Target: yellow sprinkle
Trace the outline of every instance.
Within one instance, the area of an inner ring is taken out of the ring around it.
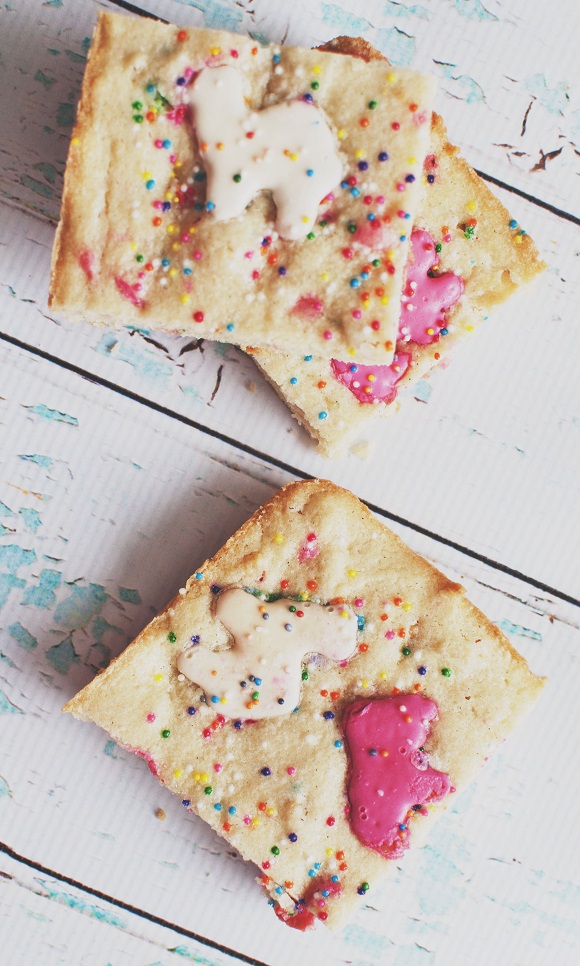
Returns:
[[[429,335],[433,335],[434,333],[434,329],[432,328],[428,328],[427,330],[427,334]]]
[[[177,241],[174,241],[172,245],[172,250],[177,251],[179,248],[181,243]]]
[[[181,296],[181,299],[182,303],[186,304],[187,303],[190,301],[190,296],[187,294],[185,294]]]
[[[354,347],[349,347],[348,352],[349,355],[354,356],[356,353]]]
[[[176,779],[180,779],[182,777],[183,773],[181,769],[178,769],[174,771],[174,776]]]
[[[387,80],[389,83],[393,83],[396,81],[397,77],[396,73],[390,72],[387,76]]]
[[[275,815],[277,813],[276,812],[275,808],[271,807],[270,807],[266,809],[266,814],[271,817]]]
[[[330,857],[331,856],[333,855],[334,851],[332,848],[327,848],[326,851],[326,855]]]
[[[194,779],[197,783],[198,782],[201,780],[201,774],[198,772],[197,771],[194,775]]]
[[[339,129],[337,133],[337,137],[342,140],[343,139],[347,136],[347,133],[343,128]]]
[[[279,545],[284,543],[285,541],[284,535],[280,533],[276,533],[274,537],[274,542]]]
[[[408,163],[409,165],[413,165],[417,163],[417,161],[415,157],[412,157],[408,158]]]
[[[254,818],[252,821],[252,825],[255,829],[256,828],[259,826],[259,820],[258,818]]]
[[[383,672],[380,673],[380,678],[381,680],[385,680],[387,677],[387,673],[383,671]]]
[[[412,609],[412,605],[409,603],[407,602],[403,604],[403,610],[407,611],[407,612],[411,610]]]
[[[297,152],[293,152],[289,154],[291,160],[294,161],[298,160],[299,155]]]
[[[471,201],[467,203],[467,210],[470,212],[474,212],[476,209],[476,203],[475,201]]]
[[[173,198],[173,194],[171,190],[168,190],[165,195],[166,200],[167,200],[171,201]]]
[[[210,49],[211,56],[218,56],[221,52],[221,47],[217,46],[215,46]]]
[[[174,234],[176,230],[176,226],[172,224],[171,224],[167,226],[167,233],[170,234]]]
[[[76,145],[80,143],[80,138],[78,137],[73,137],[71,140],[71,145]]]
[[[224,149],[224,143],[222,142],[217,142],[216,144],[216,148],[221,151],[222,150]]]
[[[312,69],[312,73],[318,75],[321,73],[322,69],[320,65],[314,65]]]
[[[353,577],[354,579],[357,575],[357,571],[354,569],[349,569],[347,572],[348,577],[352,579]]]
[[[227,698],[226,697],[222,697],[220,700],[221,705],[222,704],[225,704],[227,702]]]
[[[349,616],[349,615],[348,611],[344,610],[339,615],[343,618],[348,618]]]
[[[466,326],[466,331],[471,332],[475,331],[474,330],[474,326],[473,325],[470,325]]]
[[[209,780],[209,775],[206,773],[202,773],[201,776],[201,781],[206,782]]]
[[[367,687],[368,689],[369,684],[367,680],[363,680],[361,683],[362,687],[366,689]]]
[[[196,230],[195,226],[191,226],[188,230],[189,234],[195,234]]]
[[[151,172],[147,171],[146,171],[142,173],[142,177],[144,180],[148,180],[152,177]]]
[[[300,600],[305,601],[309,600],[309,594],[306,592],[302,592],[300,595]]]
[[[375,375],[371,373],[371,374],[368,375],[368,381],[372,382],[375,381],[376,377]]]
[[[365,157],[365,151],[362,149],[358,149],[355,153],[355,157],[359,159],[361,159]]]
[[[171,277],[175,277],[176,274],[177,276],[177,269],[175,268],[173,268],[169,270],[169,274]]]
[[[181,167],[183,162],[179,161],[176,161],[174,165],[175,168],[179,168]]]
[[[138,245],[134,242],[132,242],[130,246],[133,251],[136,250],[137,246]]]
[[[163,681],[163,674],[159,673],[154,676],[154,681],[158,683],[162,681]]]
[[[381,303],[382,305],[386,305],[389,304],[389,297],[387,296],[383,296],[381,299]]]
[[[179,203],[180,199],[178,195],[175,195],[172,200],[173,200],[173,202],[177,204]]]
[[[329,277],[328,272],[327,274],[326,272],[321,275],[321,280],[324,281],[328,281]]]
[[[518,235],[514,237],[514,242],[517,244],[522,244],[522,237],[524,236]]]
[[[305,215],[301,217],[301,219],[303,223],[308,223],[309,221],[309,217]]]

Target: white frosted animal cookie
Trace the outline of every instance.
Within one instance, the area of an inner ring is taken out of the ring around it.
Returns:
[[[276,208],[276,229],[282,239],[303,240],[314,225],[320,203],[341,181],[343,166],[337,150],[337,141],[320,110],[305,100],[286,101],[258,111],[249,111],[244,94],[244,75],[233,66],[206,67],[195,80],[190,98],[200,152],[207,172],[207,203],[216,221],[223,221],[241,215],[260,190],[270,189]]]
[[[197,643],[184,652],[177,661],[179,670],[204,690],[207,700],[220,705],[220,712],[231,718],[250,717],[254,720],[286,714],[299,704],[302,662],[307,653],[316,653],[336,662],[347,660],[356,648],[357,619],[352,610],[344,605],[321,605],[311,601],[299,602],[284,598],[266,603],[251,593],[239,588],[223,590],[217,599],[216,616],[233,636],[233,645],[225,651],[212,651]]]

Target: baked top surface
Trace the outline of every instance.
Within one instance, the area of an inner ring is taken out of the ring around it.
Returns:
[[[462,788],[532,702],[542,685],[496,627],[466,600],[461,589],[410,550],[350,493],[322,480],[284,487],[190,578],[187,585],[114,662],[66,706],[69,711],[106,729],[119,743],[145,757],[151,769],[168,788],[261,869],[265,885],[283,907],[304,896],[316,915],[323,911],[329,925],[338,925],[360,898],[362,883],[375,884],[394,864],[355,837],[345,811],[349,766],[345,746],[344,717],[357,699],[421,696],[439,709],[425,743],[429,766],[445,774],[453,788]],[[358,616],[355,655],[340,664],[312,658],[303,664],[299,711],[242,724],[227,717],[227,704],[215,703],[179,671],[176,662],[190,647],[226,648],[229,635],[215,614],[215,600],[225,588],[243,588],[263,595],[258,603],[267,609],[269,596],[344,607]],[[422,841],[430,821],[448,800],[411,815],[407,827],[412,845]],[[321,908],[313,892],[330,877],[338,875],[338,889]]]
[[[306,341],[321,355],[355,349],[361,361],[390,362],[394,351],[402,277],[419,194],[421,169],[427,148],[434,80],[384,63],[300,48],[261,46],[249,38],[216,31],[177,28],[149,21],[102,13],[95,32],[67,166],[61,218],[53,258],[51,302],[55,308],[99,322],[138,323],[242,344],[266,345],[301,351]],[[298,99],[320,109],[333,135],[345,176],[319,208],[317,222],[303,241],[285,241],[273,230],[277,211],[268,193],[259,193],[241,217],[218,223],[207,206],[205,177],[192,109],[196,79],[221,66],[238,71],[251,118],[266,108]]]

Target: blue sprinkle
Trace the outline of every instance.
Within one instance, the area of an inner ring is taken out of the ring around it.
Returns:
[[[522,235],[522,236],[527,234],[526,230],[522,229],[520,231],[520,235]]]
[[[261,769],[261,774],[265,777],[267,777],[271,775],[271,771],[269,767],[265,767]]]
[[[360,190],[356,187],[352,187],[350,192],[352,197],[356,198],[360,196]]]
[[[234,721],[234,727],[238,730],[242,728],[242,722],[240,719],[236,719],[238,720]]]
[[[383,162],[387,161],[389,156],[388,156],[387,152],[381,151],[378,156],[378,161]]]
[[[233,323],[229,323],[226,328],[227,328],[227,331],[233,331],[235,327]]]
[[[304,356],[304,362],[308,362],[312,361],[313,356],[312,355],[308,355]]]
[[[307,169],[306,173],[308,177],[310,177],[314,176],[314,172],[315,173],[313,169]]]
[[[255,678],[254,679],[254,675],[249,675],[249,680],[252,682],[254,682]]]
[[[235,814],[237,810],[235,806],[230,806],[228,809],[228,813],[229,815],[233,815]]]
[[[407,828],[406,824],[402,823],[398,826],[401,831],[403,831],[407,829]]]
[[[337,882],[339,881],[339,877],[338,875],[335,875],[331,876],[331,881],[333,882]]]
[[[269,247],[271,243],[271,239],[268,237],[264,237],[262,240],[261,245],[264,247]]]
[[[332,711],[326,710],[323,714],[324,719],[329,720],[334,719],[335,715]]]
[[[260,686],[262,683],[262,679],[260,678],[254,678],[254,683],[258,686]]]
[[[290,623],[286,623],[284,626],[286,631],[290,633],[293,629],[293,625]]]
[[[318,417],[320,420],[324,420],[328,417],[328,413],[325,411],[320,411],[318,415]]]
[[[376,215],[373,213],[369,213],[367,216],[367,220],[372,221],[376,220]]]
[[[189,706],[187,710],[188,715],[192,716],[193,715],[196,713],[196,708],[192,706]]]
[[[290,382],[291,385],[296,385],[298,381],[297,377],[291,377]],[[287,630],[288,629],[288,625],[286,625]]]
[[[324,890],[322,890],[321,895],[325,898],[329,896],[330,895],[330,891],[326,889]]]
[[[183,274],[187,276],[191,275],[192,272],[191,268],[187,267],[185,267],[183,271]]]
[[[282,276],[285,276],[287,271],[287,269],[283,266],[278,269],[278,274]]]
[[[368,168],[368,162],[364,161],[360,161],[358,164],[358,169],[361,171],[366,171]]]
[[[155,181],[153,179],[149,179],[146,183],[146,187],[149,191],[153,189],[155,185]]]
[[[315,863],[314,866],[315,870],[317,870],[321,867],[321,863],[319,862],[317,863]]]
[[[347,181],[342,181],[340,185],[341,188],[345,190],[349,187],[349,185]]]
[[[170,263],[170,260],[166,258],[162,259],[161,263],[163,267],[168,267]]]
[[[424,675],[427,673],[427,668],[424,666],[419,666],[417,669],[418,673],[423,676]]]
[[[220,811],[222,810],[222,805],[221,803],[218,803],[214,804],[214,809],[219,812]]]
[[[214,210],[215,206],[215,205],[212,201],[208,201],[205,206],[207,211],[211,211]]]
[[[443,336],[444,336],[448,335],[448,331],[449,331],[447,327],[445,327],[440,330],[440,334]]]
[[[429,174],[428,176],[427,174],[427,179],[428,183],[432,184],[435,180],[435,176],[433,174]]]
[[[357,278],[352,278],[350,281],[350,287],[353,288],[358,288],[360,285],[360,280]]]
[[[262,619],[267,620],[269,620],[270,615],[268,614],[270,613],[266,613],[262,614]]]
[[[283,698],[279,698],[277,703],[280,705],[284,705],[285,702]]]
[[[308,103],[312,103],[313,101],[313,95],[309,93],[305,93],[303,96],[303,100]]]
[[[416,180],[414,175],[413,174],[409,174],[405,177],[405,181],[408,183],[412,183]]]
[[[406,241],[406,235],[401,235],[400,237],[399,235],[399,240],[402,242]]]
[[[308,876],[312,878],[316,874],[314,869],[309,869],[308,872]]]
[[[349,367],[349,371],[353,373],[357,372],[358,368],[359,367],[355,364],[351,364]]]
[[[403,219],[409,219],[411,217],[410,214],[411,213],[405,213],[403,217],[405,218]]]
[[[289,840],[294,843],[295,842],[296,842],[298,838],[297,834],[293,832],[288,835]]]
[[[203,579],[203,573],[201,572],[196,572],[195,577],[196,581],[197,579],[198,581]]]
[[[509,222],[509,228],[514,229],[518,227],[518,223],[515,219],[511,219]]]
[[[360,273],[362,274],[361,275],[360,278],[363,280],[367,280],[369,277],[369,273],[364,271]]]
[[[357,624],[358,630],[364,630],[366,621],[363,615],[357,615]]]
[[[219,698],[216,694],[211,697],[211,701],[214,705],[215,704],[219,703]]]
[[[272,60],[274,64],[279,64],[281,59],[281,58],[279,54],[274,54]]]
[[[210,589],[212,593],[214,595],[219,593],[221,589],[220,585],[216,584],[212,584]]]
[[[191,803],[189,799],[185,799],[183,800],[182,801],[182,805],[185,807],[189,807]]]
[[[190,637],[192,644],[196,645],[200,643],[200,635],[195,634]]]
[[[169,149],[171,146],[171,142],[169,139],[165,139],[163,142],[163,146],[165,149]]]
[[[369,751],[369,755],[374,757],[378,755],[378,751],[376,749],[372,748]]]
[[[146,88],[147,92],[149,93],[153,93],[155,90],[155,85],[153,84],[148,84]]]
[[[342,741],[337,739],[336,741],[335,739],[334,746],[336,748],[341,748],[343,747],[343,743]]]
[[[186,82],[186,81],[185,77],[179,77],[176,82],[178,86],[184,86]]]

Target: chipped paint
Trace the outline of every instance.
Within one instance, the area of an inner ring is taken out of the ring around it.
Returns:
[[[56,122],[59,127],[70,128],[73,126],[75,119],[75,105],[68,102],[62,102],[58,105],[56,117]]]
[[[533,75],[525,80],[525,87],[548,112],[553,115],[562,115],[567,107],[570,99],[568,92],[569,88],[567,84],[563,82],[557,83],[553,88],[549,88],[544,74],[539,73]]]
[[[12,798],[12,793],[8,783],[4,777],[0,775],[0,800],[3,798]]]
[[[138,591],[134,589],[130,589],[122,587],[119,587],[119,595],[120,599],[124,602],[135,604],[141,604],[142,602],[140,595]]]
[[[37,879],[47,898],[76,911],[87,915],[91,918],[123,930],[127,929],[126,921],[119,915],[101,906],[88,902],[79,895],[66,892],[58,887],[54,882],[44,879]]]
[[[503,619],[495,624],[500,630],[509,635],[525,637],[537,641],[542,641],[542,634],[539,632],[514,623],[507,619]]]
[[[22,185],[30,189],[36,194],[48,199],[52,198],[53,194],[53,189],[44,183],[28,175],[21,175],[19,180]]]
[[[41,83],[45,90],[49,90],[51,86],[55,83],[56,78],[50,78],[39,68],[34,76],[34,80]]]
[[[54,612],[54,622],[72,630],[84,627],[91,619],[99,614],[108,599],[108,595],[102,585],[90,583],[87,587],[79,586],[73,586],[68,597],[59,602]]]
[[[403,3],[395,2],[395,0],[385,0],[384,9],[384,14],[398,18],[402,18],[417,17],[426,20],[430,17],[427,8],[420,4],[415,4],[407,5]]]
[[[206,28],[229,30],[235,31],[242,20],[243,15],[241,10],[221,0],[177,0],[177,2],[185,6],[192,7],[201,12],[203,16],[203,23]]]
[[[37,586],[29,586],[24,593],[22,602],[26,605],[30,605],[46,609],[52,607],[56,602],[56,590],[62,582],[62,574],[58,570],[44,568],[39,574]]]
[[[373,26],[368,20],[343,9],[336,4],[322,2],[320,6],[323,22],[340,32],[354,36],[367,31]]]
[[[402,67],[408,67],[412,62],[415,55],[416,44],[415,38],[397,27],[394,26],[389,28],[382,28],[377,30],[375,36],[375,42],[377,47],[385,54],[392,64]]]
[[[40,403],[30,406],[24,406],[25,409],[32,414],[41,418],[63,423],[77,427],[78,425],[78,418],[48,407],[44,403]]]
[[[32,650],[38,646],[38,641],[18,620],[7,628],[9,634],[18,642],[19,646],[27,650]]]
[[[432,393],[432,385],[424,378],[418,381],[413,388],[413,395],[416,400],[423,403],[428,403]]]
[[[34,549],[26,549],[14,544],[4,546],[0,547],[0,566],[4,567],[11,574],[15,574],[20,567],[28,567],[37,559]]]
[[[174,366],[171,360],[160,354],[159,350],[147,348],[140,349],[132,345],[125,345],[122,340],[111,333],[106,333],[94,348],[95,351],[102,355],[130,365],[142,380],[168,383],[174,371]]]
[[[45,652],[45,656],[50,665],[60,674],[64,675],[68,674],[71,666],[79,661],[79,657],[74,648],[72,641],[72,632],[59,643],[50,648]]]
[[[52,468],[54,464],[54,459],[48,456],[39,454],[19,454],[19,459],[24,461],[33,463],[47,470]]]
[[[452,4],[456,11],[462,16],[470,20],[489,21],[495,22],[499,20],[497,16],[485,8],[481,0],[452,0]]]
[[[21,508],[18,512],[22,519],[27,530],[32,533],[36,533],[39,527],[42,526],[42,521],[38,512],[38,511],[32,508]]]
[[[475,79],[466,74],[456,73],[457,69],[456,64],[433,61],[441,70],[444,77],[452,82],[448,89],[452,96],[464,101],[469,104],[474,103],[485,103],[486,99],[483,89]]]
[[[0,689],[0,714],[23,714],[24,712],[14,704],[10,700],[4,692]]]
[[[0,573],[0,609],[4,607],[12,590],[24,588],[26,585],[26,581],[22,578],[20,578],[11,573],[6,574]]]

